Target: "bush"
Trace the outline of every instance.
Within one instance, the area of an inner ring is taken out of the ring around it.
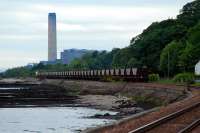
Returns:
[[[145,109],[149,109],[154,107],[161,106],[166,104],[165,101],[157,97],[152,96],[138,95],[137,96],[133,96],[132,98],[133,102],[134,100],[138,106],[141,106]]]
[[[200,75],[195,75],[195,79],[198,80],[200,80]]]
[[[177,74],[174,78],[173,80],[177,83],[193,83],[195,79],[195,77],[193,73],[179,73],[181,74]]]
[[[151,81],[158,81],[160,79],[159,74],[151,74],[149,75],[148,76],[148,80]]]

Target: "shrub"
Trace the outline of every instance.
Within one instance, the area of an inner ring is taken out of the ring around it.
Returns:
[[[195,78],[194,74],[192,73],[179,73],[181,74],[177,74],[174,78],[173,80],[177,83],[189,83],[189,84],[194,82]]]
[[[151,81],[158,81],[160,79],[159,74],[151,74],[149,75],[148,76],[148,80]]]
[[[102,78],[102,81],[107,82],[112,82],[113,81],[112,77],[108,76],[109,77],[106,76]]]
[[[195,79],[198,80],[200,80],[200,75],[195,75]]]
[[[138,95],[139,96],[134,96],[133,95],[132,100],[135,101],[138,106],[141,106],[145,109],[149,109],[154,107],[161,106],[166,104],[165,101],[157,97],[152,96]]]

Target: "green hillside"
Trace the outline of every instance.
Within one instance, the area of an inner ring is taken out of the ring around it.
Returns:
[[[150,70],[154,72],[158,72],[162,74],[166,74],[168,62],[169,61],[171,73],[169,74],[173,75],[179,72],[186,71],[193,71],[196,63],[200,60],[199,54],[200,46],[199,48],[200,38],[200,22],[199,24],[200,16],[200,0],[196,0],[196,1],[189,3],[185,5],[176,19],[171,19],[165,20],[161,22],[155,22],[153,23],[139,35],[135,37],[131,40],[130,46],[122,49],[114,49],[110,52],[95,53],[95,55],[91,54],[84,57],[80,60],[76,60],[76,64],[85,64],[81,68],[100,68],[123,67],[127,66],[140,67],[147,66]]]
[[[154,22],[146,29],[142,33],[137,36],[132,38],[129,46],[125,48],[121,49],[116,48],[109,52],[105,51],[100,52],[96,51],[89,53],[85,55],[80,59],[76,59],[72,61],[69,65],[45,66],[40,65],[29,71],[44,70],[54,70],[59,68],[59,70],[72,69],[93,69],[108,68],[131,67],[146,67],[153,72],[158,73],[164,76],[167,75],[168,66],[170,66],[170,75],[172,76],[180,72],[193,72],[195,64],[200,60],[200,11],[200,0],[196,0],[192,2],[185,5],[180,12],[176,19],[170,19],[159,22]],[[12,73],[12,70],[9,70],[9,74]]]

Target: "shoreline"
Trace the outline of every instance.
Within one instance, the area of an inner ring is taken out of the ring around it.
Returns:
[[[41,102],[35,102],[38,104],[28,104],[28,106],[37,107],[84,107],[110,111],[119,112],[114,116],[108,114],[100,115],[96,114],[93,118],[104,118],[120,120],[120,119],[128,117],[135,114],[140,113],[145,111],[162,105],[154,105],[149,106],[148,103],[138,104],[138,99],[142,101],[144,97],[155,97],[155,103],[157,99],[160,103],[162,99],[165,100],[165,103],[162,103],[163,105],[173,103],[173,102],[178,101],[187,97],[184,91],[183,87],[174,86],[168,85],[170,86],[156,84],[146,83],[117,82],[109,82],[87,81],[63,80],[44,80],[40,81],[36,79],[5,79],[2,81],[1,79],[0,83],[7,83],[12,84],[17,82],[19,84],[29,83],[30,84],[37,84],[35,89],[41,89],[41,88],[46,90],[54,88],[54,90],[59,90],[61,87],[64,93],[70,92],[70,95],[77,96],[73,100],[66,104],[61,98],[57,103],[56,101],[51,103],[47,102],[46,104],[41,104]],[[60,92],[54,92],[59,94],[55,97],[60,97]],[[45,95],[49,95],[50,92],[45,93]],[[19,105],[22,107],[27,107],[22,105]],[[13,105],[8,105],[9,108]],[[139,94],[142,97],[138,97]],[[17,107],[18,105],[12,107]]]

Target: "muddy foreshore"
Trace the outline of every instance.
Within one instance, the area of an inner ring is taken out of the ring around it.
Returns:
[[[97,114],[92,118],[96,118],[119,119],[123,118],[160,106],[165,106],[171,103],[184,99],[187,95],[184,88],[182,86],[168,85],[155,84],[147,83],[141,83],[119,82],[99,82],[95,81],[55,80],[44,80],[40,81],[36,79],[29,79],[8,79],[0,80],[0,86],[4,85],[12,87],[17,84],[18,85],[28,85],[28,87],[31,87],[31,91],[29,95],[27,95],[27,91],[22,93],[20,92],[19,98],[23,99],[21,102],[21,100],[17,99],[17,106],[11,104],[7,107],[21,107],[26,104],[31,105],[35,107],[42,106],[64,106],[87,107],[99,109],[104,110],[109,110],[119,112],[116,116],[112,116],[109,114],[101,115]],[[26,99],[28,98],[28,102],[24,99],[24,95],[21,94],[26,94]],[[5,101],[0,100],[0,105],[3,105]],[[9,104],[12,101],[8,101]],[[69,100],[69,96],[71,99]]]

